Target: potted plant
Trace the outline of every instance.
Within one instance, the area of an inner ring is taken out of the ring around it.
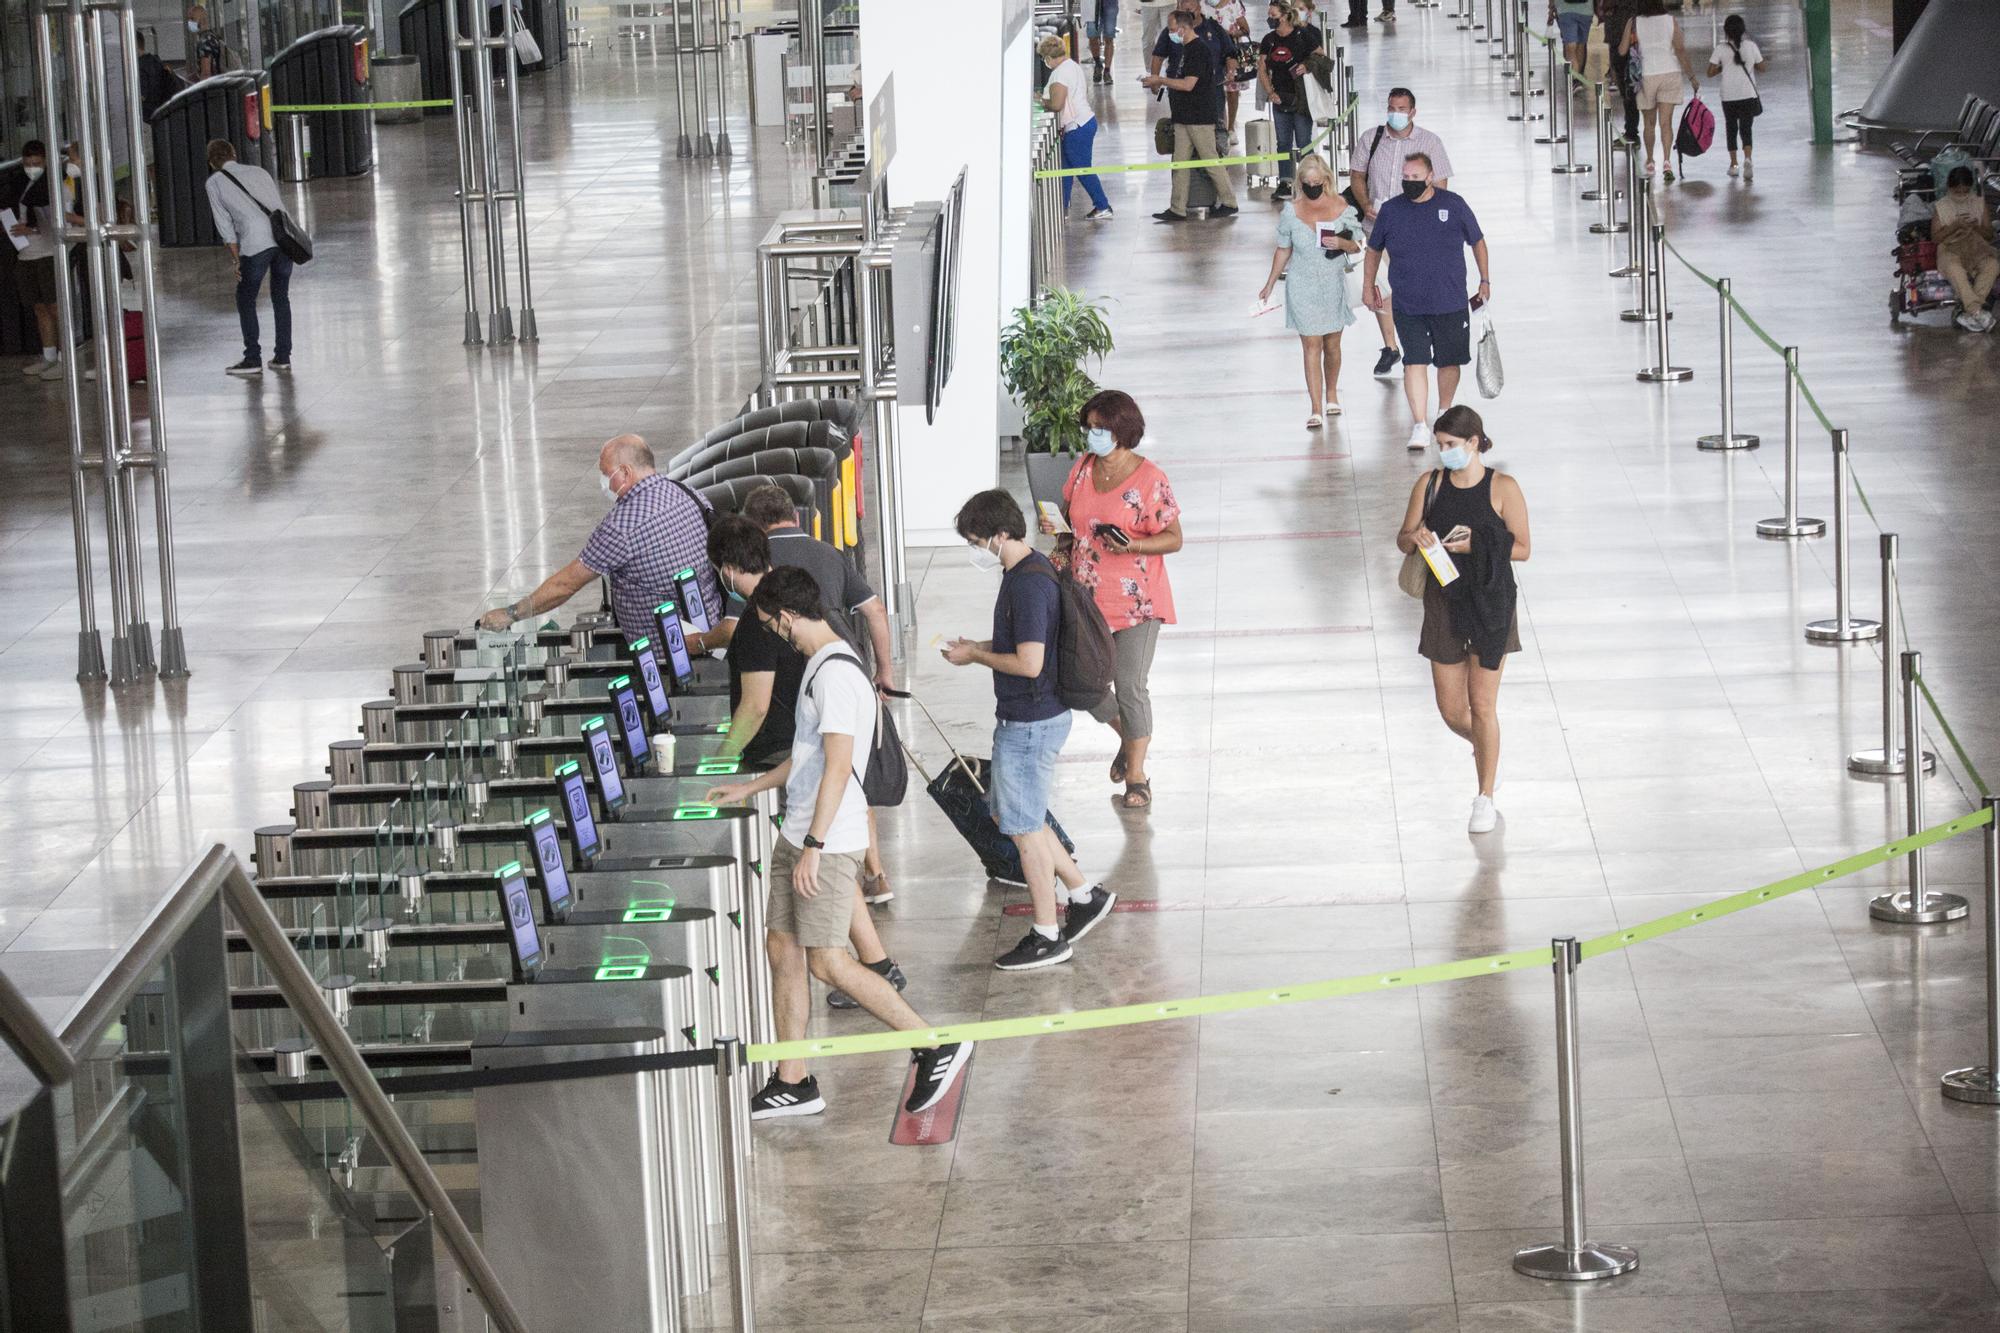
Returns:
[[[1031,494],[1036,501],[1060,502],[1063,483],[1085,442],[1078,414],[1099,386],[1083,367],[1093,357],[1100,363],[1114,343],[1102,309],[1075,291],[1052,287],[1038,301],[1018,309],[1000,339],[1001,372],[1006,389],[1023,405],[1023,433]]]

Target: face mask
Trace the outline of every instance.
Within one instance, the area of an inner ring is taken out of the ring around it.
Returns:
[[[68,178],[73,179],[81,179],[83,173],[80,167],[74,163],[65,165],[65,173]]]
[[[1386,124],[1391,131],[1400,133],[1410,127],[1411,121],[1410,114],[1398,111],[1390,111],[1386,118]]]
[[[1115,446],[1115,440],[1110,430],[1100,427],[1090,428],[1087,434],[1087,447],[1090,453],[1099,457],[1109,456]]]
[[[188,20],[186,25],[189,32],[196,33],[200,32],[199,24],[193,20]]]
[[[1308,199],[1317,199],[1321,197],[1325,189],[1324,184],[1316,182],[1302,183],[1299,187],[1301,193]]]
[[[601,490],[607,497],[616,498],[612,485],[610,474],[599,472],[598,477]]]
[[[29,166],[23,168],[25,174],[31,182],[40,180],[44,174],[46,168],[39,166]]]
[[[1267,18],[1267,27],[1271,30],[1275,31],[1279,25],[1279,19],[1275,18]]]
[[[1405,179],[1401,183],[1402,192],[1405,198],[1413,201],[1419,198],[1429,186],[1429,182],[1425,180],[1415,180]]]
[[[1170,34],[1170,39],[1176,44],[1185,44],[1186,38],[1180,31],[1177,30]]]
[[[1440,450],[1440,461],[1443,467],[1450,471],[1461,470],[1469,464],[1472,456],[1470,450],[1465,445],[1451,445]]]
[[[1002,568],[1003,562],[1000,556],[983,544],[970,549],[969,558],[974,568],[984,573],[991,573]]]

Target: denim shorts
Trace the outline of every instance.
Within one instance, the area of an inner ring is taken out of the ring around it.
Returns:
[[[1593,20],[1593,15],[1589,13],[1575,13],[1566,11],[1557,13],[1556,18],[1562,44],[1567,45],[1582,45],[1587,43]]]
[[[1030,722],[999,720],[995,727],[989,801],[1001,834],[1011,837],[1025,835],[1043,827],[1048,810],[1056,760],[1073,726],[1071,712],[1065,711],[1050,719]]]
[[[1087,37],[1093,39],[1115,39],[1118,32],[1118,24],[1116,10],[1111,8],[1105,12],[1105,20],[1101,22],[1096,20],[1087,20],[1085,26]]]

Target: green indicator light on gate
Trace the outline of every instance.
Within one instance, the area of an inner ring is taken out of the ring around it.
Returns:
[[[631,684],[631,679],[629,675],[621,675],[610,680],[607,687],[611,691]]]
[[[719,814],[718,808],[712,805],[698,804],[689,804],[677,807],[673,814],[673,821],[677,822],[716,819]]]
[[[516,861],[507,863],[494,871],[492,876],[496,879],[503,880],[521,873],[522,869],[520,862]]]
[[[651,646],[649,637],[641,637],[631,641],[629,647],[636,652],[647,648]]]
[[[622,920],[627,923],[659,923],[668,921],[675,906],[675,900],[647,900],[632,903],[626,910]]]
[[[687,567],[678,572],[674,577],[678,579],[692,578],[696,572],[692,567]]]
[[[599,981],[623,981],[640,979],[646,970],[643,965],[603,965],[596,970],[594,980]]]
[[[715,734],[727,734],[731,724],[728,722],[723,722],[715,725],[713,729]]]
[[[697,762],[696,773],[701,776],[734,775],[740,771],[740,761],[736,759],[707,758]]]
[[[554,772],[554,776],[559,779],[580,771],[580,761],[570,760],[560,765]]]

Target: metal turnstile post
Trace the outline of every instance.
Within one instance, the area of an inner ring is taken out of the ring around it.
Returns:
[[[482,346],[484,342],[477,292],[473,207],[482,194],[475,188],[472,112],[464,85],[465,43],[460,32],[457,0],[445,0],[449,54],[448,70],[458,175],[459,224],[464,288],[464,346]]]

